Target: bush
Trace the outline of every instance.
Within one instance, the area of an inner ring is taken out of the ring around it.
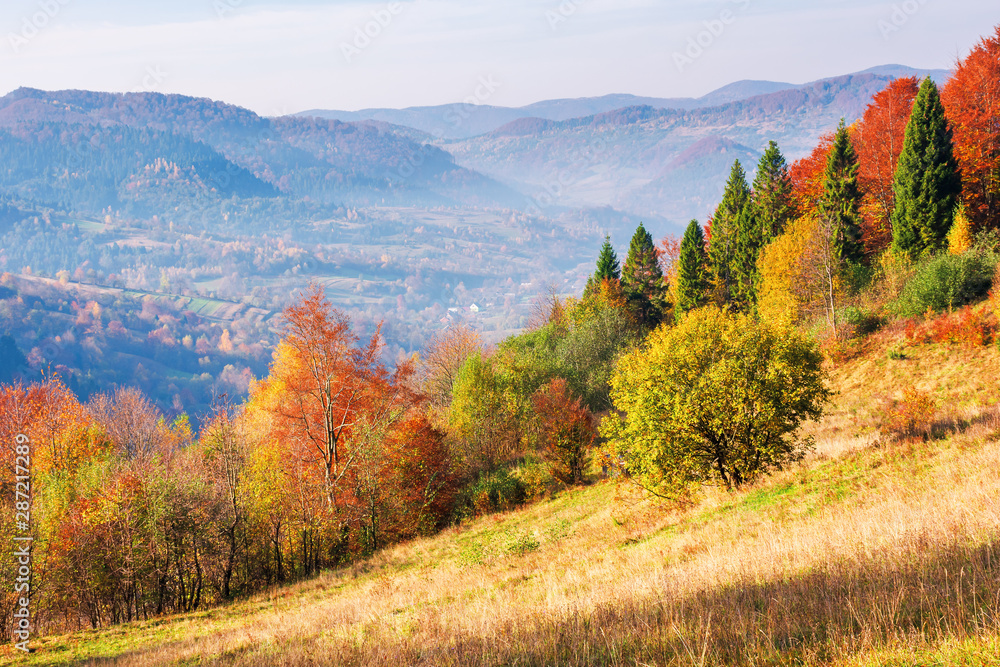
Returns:
[[[986,297],[990,289],[997,264],[997,257],[993,251],[980,249],[957,255],[945,253],[937,255],[919,266],[913,278],[906,284],[893,308],[897,315],[904,317],[914,317],[930,311],[939,311],[960,307]]]
[[[903,389],[903,396],[901,400],[893,399],[887,402],[882,413],[883,417],[879,427],[879,432],[883,437],[900,440],[916,438],[918,436],[929,436],[932,428],[935,411],[935,403],[931,396],[911,386]]]
[[[651,334],[643,347],[622,359],[612,383],[612,394],[617,410],[602,421],[601,432],[608,440],[608,459],[628,478],[657,495],[680,501],[687,500],[695,489],[706,483],[718,483],[735,489],[800,458],[812,447],[812,440],[798,438],[802,421],[819,418],[830,393],[825,387],[820,355],[814,344],[795,331],[742,315],[731,315],[714,307],[692,311],[674,328],[662,327]]]
[[[459,492],[456,504],[455,518],[460,520],[494,512],[510,510],[524,503],[528,497],[528,492],[523,481],[509,469],[502,468],[492,472],[483,474]]]
[[[905,335],[907,342],[912,345],[932,343],[964,344],[971,347],[978,347],[986,345],[995,337],[996,328],[988,311],[980,307],[969,306],[953,313],[946,313],[936,317],[929,317],[924,320],[912,318],[906,322]]]
[[[879,315],[862,308],[850,306],[845,308],[841,312],[841,317],[843,322],[852,327],[856,336],[867,336],[881,329],[885,322],[885,318]]]

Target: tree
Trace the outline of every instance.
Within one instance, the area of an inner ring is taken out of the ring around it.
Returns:
[[[802,421],[819,418],[830,393],[825,387],[820,355],[815,344],[794,330],[709,307],[692,312],[674,328],[661,328],[652,333],[643,347],[624,357],[612,383],[612,394],[619,414],[612,413],[601,425],[601,434],[608,438],[609,460],[619,466],[623,474],[649,491],[666,498],[686,500],[699,484],[718,482],[729,489],[738,488],[803,456],[813,443],[797,436]]]
[[[621,280],[621,271],[618,259],[610,241],[610,236],[606,236],[597,261],[596,271],[588,280],[585,293],[589,293],[598,287],[603,280]]]
[[[450,326],[447,330],[433,337],[421,358],[419,366],[423,389],[434,406],[445,408],[450,404],[456,374],[467,358],[482,347],[481,338],[477,331],[465,325],[460,324]]]
[[[640,320],[648,325],[654,326],[661,321],[666,309],[665,299],[666,289],[657,251],[652,237],[640,223],[631,241],[628,255],[622,273],[621,281],[624,293],[632,308],[638,315]]]
[[[858,178],[862,194],[861,208],[863,239],[866,254],[872,256],[886,249],[892,241],[891,217],[895,207],[895,195],[893,186],[896,169],[903,146],[906,128],[920,84],[916,77],[906,77],[893,80],[887,87],[875,95],[855,129],[852,139],[857,151],[859,166]]]
[[[750,312],[756,304],[759,279],[757,263],[761,250],[764,246],[765,231],[762,226],[762,221],[758,215],[756,207],[748,202],[737,218],[735,228],[735,240],[731,265],[731,273],[733,278],[732,303],[742,312]]]
[[[708,262],[703,231],[697,220],[691,220],[682,238],[677,270],[677,299],[675,305],[676,318],[679,320],[683,314],[707,303],[710,297],[710,285],[708,271]]]
[[[752,190],[752,199],[754,211],[762,231],[761,247],[765,246],[774,238],[782,233],[789,220],[795,218],[792,185],[788,166],[776,142],[770,141],[767,148],[759,160]]]
[[[596,437],[593,415],[582,403],[581,399],[572,395],[565,380],[557,378],[536,391],[532,398],[534,411],[539,423],[540,443],[553,476],[566,485],[581,483],[587,454]]]
[[[863,247],[861,239],[860,216],[860,202],[861,196],[857,179],[858,166],[856,154],[850,139],[849,133],[842,118],[834,137],[825,168],[823,193],[818,203],[819,216],[831,232],[834,252],[841,261],[852,264],[860,263],[863,259]]]
[[[269,385],[276,385],[275,399],[268,407],[274,414],[280,434],[293,446],[293,455],[306,463],[318,461],[322,478],[322,492],[328,509],[346,522],[345,512],[354,503],[344,477],[353,471],[357,453],[350,447],[352,430],[363,422],[371,428],[380,428],[396,419],[410,397],[404,383],[412,371],[408,364],[402,364],[391,374],[380,361],[381,339],[378,331],[363,345],[351,330],[348,316],[332,306],[318,285],[311,285],[298,302],[284,310],[284,338],[276,350],[268,380],[257,387],[257,391],[266,391]]]
[[[728,303],[732,298],[734,283],[731,266],[736,238],[736,227],[738,216],[750,199],[750,191],[742,165],[737,159],[732,166],[722,200],[712,217],[710,225],[710,233],[711,239],[708,251],[712,279],[717,301],[721,304]]]
[[[824,192],[825,173],[829,155],[833,145],[834,133],[826,133],[820,136],[818,144],[809,155],[796,161],[789,170],[790,179],[792,183],[794,205],[799,215],[807,215],[818,211],[820,200]]]
[[[165,451],[172,446],[172,434],[165,426],[162,415],[157,407],[136,387],[119,387],[114,392],[98,394],[92,397],[87,405],[89,413],[105,432],[119,453],[130,459],[147,459],[156,453]]]
[[[932,253],[942,247],[952,224],[955,208],[963,184],[953,152],[952,135],[936,85],[928,76],[921,84],[906,131],[904,143],[895,175],[894,186],[896,205],[892,218],[894,251],[915,257]]]
[[[954,131],[955,153],[961,170],[963,182],[963,198],[971,222],[976,230],[1000,227],[1000,121],[1000,26],[997,26],[995,34],[982,39],[965,58],[957,63],[954,72],[943,88],[941,98]]]

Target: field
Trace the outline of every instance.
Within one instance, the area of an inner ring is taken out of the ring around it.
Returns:
[[[889,359],[887,338],[832,372],[837,395],[825,420],[809,427],[818,445],[808,459],[738,493],[709,488],[695,506],[672,510],[608,481],[570,490],[518,511],[485,517],[443,533],[384,551],[366,562],[224,607],[107,629],[36,639],[37,652],[25,660],[9,651],[0,655],[0,664],[459,665],[1000,665],[1000,419],[996,391],[1000,359],[997,349],[934,345],[906,348],[905,359]],[[891,442],[877,433],[888,400],[910,384],[933,395],[937,405],[931,437]]]

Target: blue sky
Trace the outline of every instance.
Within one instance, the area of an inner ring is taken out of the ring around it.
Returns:
[[[699,96],[738,79],[764,79],[799,83],[894,62],[923,68],[947,68],[1000,21],[1000,7],[982,0],[912,0],[873,3],[854,0],[466,0],[353,1],[177,0],[156,3],[118,0],[5,0],[0,22],[0,95],[23,85],[46,89],[78,88],[118,91],[144,90],[212,97],[272,115],[314,108],[354,109],[378,106],[400,107],[462,101],[479,92],[482,103],[517,106],[545,99],[624,93],[664,97]]]

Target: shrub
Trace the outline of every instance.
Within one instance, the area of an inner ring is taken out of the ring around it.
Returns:
[[[720,483],[728,488],[739,487],[804,456],[813,442],[797,437],[802,421],[819,418],[830,393],[825,387],[820,355],[814,343],[795,331],[742,315],[731,315],[713,307],[692,311],[674,328],[662,327],[651,334],[643,347],[623,357],[612,383],[612,396],[619,413],[612,413],[602,421],[601,433],[608,438],[609,459],[627,478],[663,497],[684,502],[701,483]]]
[[[921,392],[911,385],[903,390],[903,396],[901,400],[892,399],[887,402],[882,412],[882,420],[879,426],[879,432],[883,437],[901,440],[913,438],[919,435],[926,437],[930,435],[935,412],[935,402],[929,394]]]
[[[522,481],[508,469],[504,468],[482,475],[466,489],[461,500],[465,506],[465,515],[479,515],[493,512],[509,510],[524,503],[527,498],[527,491]]]
[[[934,317],[929,313],[924,321],[912,318],[906,322],[905,335],[907,342],[911,344],[940,343],[955,344],[961,343],[973,347],[985,346],[995,337],[995,324],[991,321],[989,311],[978,307],[968,306],[955,313],[947,313]]]
[[[919,316],[929,310],[940,311],[965,305],[985,297],[990,289],[997,264],[997,258],[993,251],[978,249],[959,255],[941,253],[920,265],[912,279],[906,284],[894,305],[895,314],[905,317]]]
[[[850,306],[841,310],[841,318],[845,323],[853,328],[855,335],[862,336],[867,336],[877,331],[883,327],[885,323],[885,318],[866,309]]]

